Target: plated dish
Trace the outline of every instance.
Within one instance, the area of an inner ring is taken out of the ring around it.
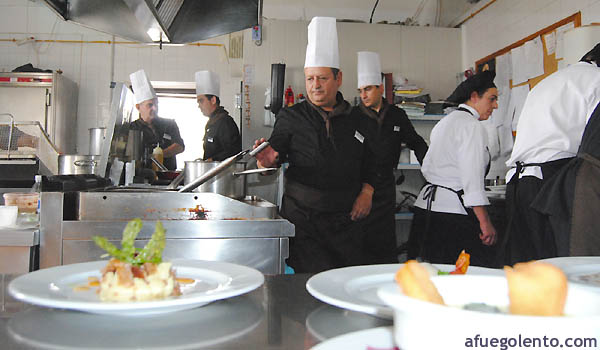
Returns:
[[[311,348],[313,350],[337,350],[341,349],[350,350],[365,350],[372,349],[399,350],[394,344],[392,327],[376,327],[378,328],[367,329],[338,336],[322,342]]]
[[[580,257],[559,257],[540,260],[541,261],[546,262],[558,267],[563,270],[569,281],[591,288],[598,290],[600,293],[600,257],[596,256],[582,256]]]
[[[502,276],[461,275],[463,276],[433,276],[431,280],[443,298],[446,305],[440,305],[406,296],[398,286],[393,285],[380,288],[377,294],[394,309],[394,331],[396,343],[404,350],[423,349],[463,348],[468,341],[474,344],[476,335],[479,340],[492,338],[521,339],[542,339],[547,336],[556,339],[555,344],[559,344],[569,338],[594,338],[600,336],[600,300],[596,293],[577,285],[569,284],[564,312],[564,316],[529,316],[478,310],[464,309],[465,305],[483,304],[503,310],[508,310],[509,296],[507,278]],[[548,298],[540,295],[541,300]],[[436,336],[431,336],[433,329]]]
[[[384,318],[391,319],[393,315],[392,309],[383,302],[377,295],[377,290],[384,286],[396,286],[394,276],[402,264],[383,264],[381,265],[374,265],[356,266],[330,270],[319,273],[309,279],[306,285],[308,292],[316,298],[326,303],[349,310],[361,312]],[[467,270],[467,275],[504,275],[502,270],[472,266]],[[434,266],[443,271],[449,272],[454,270],[454,265],[435,264]]]
[[[106,265],[106,261],[99,261],[60,266],[37,271],[15,278],[8,286],[8,291],[15,298],[24,302],[46,307],[69,309],[101,314],[109,314],[123,316],[136,316],[166,313],[193,308],[207,304],[213,301],[232,297],[247,293],[257,288],[263,284],[264,278],[263,274],[252,268],[230,263],[194,260],[173,260],[173,267],[177,272],[177,276],[193,279],[193,283],[183,285],[181,289],[182,295],[161,300],[138,302],[105,302],[101,301],[95,289],[80,290],[75,287],[87,284],[89,278],[100,278],[102,268]]]

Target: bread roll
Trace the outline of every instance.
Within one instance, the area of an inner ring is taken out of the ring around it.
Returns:
[[[559,316],[563,314],[567,293],[567,279],[563,272],[558,268],[550,264],[533,262],[515,264],[513,268],[506,266],[504,268],[508,282],[509,296],[510,301],[509,310],[510,314],[540,316]]]
[[[422,300],[438,304],[445,305],[442,297],[435,286],[430,279],[427,269],[414,260],[408,260],[401,269],[400,268],[396,274],[395,279],[402,289],[405,295]]]

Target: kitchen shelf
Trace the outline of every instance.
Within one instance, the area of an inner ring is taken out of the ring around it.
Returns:
[[[399,163],[396,169],[401,170],[399,169],[406,170],[411,169],[415,169],[417,170],[421,168],[422,167],[418,164],[404,163]]]
[[[422,116],[417,117],[413,116],[409,116],[409,120],[412,121],[416,121],[435,122],[440,121],[446,115],[436,115],[430,114],[432,115],[427,114]]]

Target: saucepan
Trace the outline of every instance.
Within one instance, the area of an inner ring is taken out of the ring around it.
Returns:
[[[182,177],[181,175],[170,184],[168,188],[174,188],[183,180],[185,185],[178,192],[189,192],[197,189],[198,192],[211,192],[218,193],[233,198],[243,198],[246,194],[246,175],[258,173],[265,173],[274,171],[277,168],[270,168],[246,170],[246,163],[239,161],[246,155],[253,156],[260,152],[269,145],[267,141],[253,150],[249,149],[241,152],[221,162],[191,161],[185,163],[184,173]],[[225,171],[232,167],[234,171]]]

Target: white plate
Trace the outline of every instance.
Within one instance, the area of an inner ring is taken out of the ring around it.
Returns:
[[[377,295],[377,289],[383,286],[395,284],[394,275],[403,264],[383,264],[377,265],[355,266],[324,271],[313,276],[307,281],[306,287],[309,293],[319,300],[335,306],[376,316],[391,319],[393,314],[392,309],[383,302]],[[504,275],[503,270],[470,266],[466,274],[483,275]],[[454,265],[434,264],[438,269],[449,272],[455,269]]]
[[[338,349],[351,350],[380,349],[392,350],[398,349],[394,344],[392,327],[379,327],[350,333],[335,337],[318,344],[310,349],[313,350],[340,350]]]
[[[558,267],[563,270],[569,281],[577,283],[596,290],[600,291],[600,256],[582,256],[580,257],[563,257],[544,259],[538,261],[546,262]],[[585,280],[586,278],[592,275],[597,275],[596,281]]]
[[[15,278],[8,286],[8,291],[13,297],[24,302],[47,307],[79,310],[94,313],[127,316],[147,315],[172,312],[201,306],[216,300],[223,299],[243,294],[253,290],[262,285],[265,277],[257,270],[247,267],[230,263],[193,260],[173,260],[173,266],[178,277],[195,279],[195,283],[188,285],[182,285],[182,295],[161,300],[144,302],[101,302],[94,288],[88,291],[75,291],[73,287],[87,284],[87,278],[91,276],[101,277],[100,270],[106,265],[107,261],[99,261],[60,266],[37,271]]]

